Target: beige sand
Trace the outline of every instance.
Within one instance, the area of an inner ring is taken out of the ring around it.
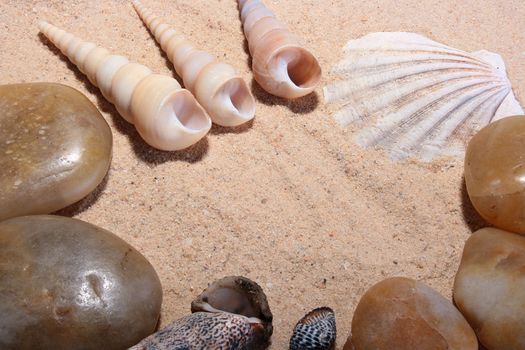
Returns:
[[[110,229],[141,251],[156,268],[164,288],[162,324],[189,313],[190,301],[212,280],[231,274],[245,275],[259,282],[266,292],[275,318],[272,349],[285,349],[296,321],[314,307],[328,305],[336,311],[340,349],[350,331],[352,314],[361,294],[374,283],[389,276],[406,276],[422,280],[449,298],[464,242],[472,230],[484,225],[467,200],[462,180],[463,164],[461,158],[425,164],[415,162],[393,163],[380,151],[360,149],[351,142],[352,128],[342,129],[330,116],[333,111],[324,106],[321,89],[300,101],[289,102],[271,96],[252,84],[258,102],[255,122],[235,130],[214,127],[208,137],[187,151],[168,153],[149,148],[89,81],[38,35],[37,20],[41,18],[165,74],[174,75],[173,69],[127,1],[3,1],[0,5],[0,82],[5,83],[44,81],[65,83],[85,93],[99,108],[114,131],[113,163],[104,183],[84,201],[60,212]],[[388,0],[374,1],[322,0],[265,0],[267,4],[315,51],[325,72],[324,83],[330,80],[329,68],[340,59],[342,46],[349,40],[373,31],[413,31],[464,50],[488,49],[503,55],[518,99],[525,102],[525,1]],[[146,5],[154,9],[201,47],[235,66],[249,82],[252,78],[235,0],[188,0],[166,1],[143,0]]]

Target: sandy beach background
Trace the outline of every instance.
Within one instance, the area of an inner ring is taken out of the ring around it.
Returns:
[[[525,1],[386,0],[358,1],[328,0],[268,0],[264,1],[316,54],[324,70],[323,83],[315,93],[297,101],[288,101],[268,95],[253,80],[235,0],[210,0],[142,1],[201,47],[234,66],[251,85],[257,101],[257,114],[253,123],[234,129],[213,126],[211,133],[194,147],[180,152],[160,152],[144,144],[132,125],[125,122],[92,84],[45,39],[38,34],[37,22],[40,18],[169,76],[175,74],[172,66],[127,1],[4,1],[0,1],[0,83],[58,82],[81,90],[100,110],[114,132],[113,161],[108,175],[95,192],[80,202],[59,212],[104,227],[126,240],[146,256],[158,272],[164,291],[161,326],[188,313],[191,300],[214,280],[227,275],[244,275],[258,282],[266,291],[274,318],[273,349],[286,349],[294,325],[309,309],[326,305],[335,309],[338,329],[338,348],[342,348],[351,327],[351,319],[358,300],[369,286],[389,276],[405,276],[421,280],[449,298],[465,240],[473,230],[485,225],[472,208],[463,185],[463,159],[444,159],[426,164],[415,161],[393,162],[380,150],[362,149],[350,141],[355,129],[340,127],[331,116],[334,111],[324,106],[321,86],[331,81],[330,67],[342,57],[342,47],[347,41],[373,31],[414,31],[448,45],[470,51],[485,49],[502,54],[518,100],[525,101]]]

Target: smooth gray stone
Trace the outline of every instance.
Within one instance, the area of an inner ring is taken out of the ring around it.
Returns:
[[[99,350],[124,349],[133,345],[154,332],[160,313],[162,291],[159,279],[151,264],[134,248],[110,232],[79,220],[56,216],[41,215],[13,218],[0,222],[0,349],[6,350],[41,349],[95,349]]]

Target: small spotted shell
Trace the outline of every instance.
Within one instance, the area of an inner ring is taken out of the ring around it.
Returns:
[[[255,322],[260,322],[262,326],[262,331],[260,335],[262,343],[269,344],[273,329],[272,321],[273,316],[270,310],[266,296],[260,286],[253,281],[245,277],[239,276],[228,276],[214,282],[207,288],[191,303],[191,312],[225,312],[244,316]]]
[[[290,342],[290,350],[331,350],[335,349],[336,331],[336,324],[335,315],[332,309],[327,307],[322,307],[313,310],[304,316],[295,326]]]
[[[197,312],[179,319],[173,322],[163,329],[146,338],[128,350],[244,350],[265,349],[258,346],[258,331],[261,327],[261,324],[253,323],[246,317],[239,315],[221,312],[217,313]]]

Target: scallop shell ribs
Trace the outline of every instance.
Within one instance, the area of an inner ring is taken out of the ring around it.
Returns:
[[[452,156],[463,156],[465,145],[475,133],[488,123],[506,116],[524,113],[512,93],[511,85],[506,75],[504,63],[500,56],[484,50],[470,53],[444,45],[417,34],[416,33],[373,33],[349,42],[344,49],[345,57],[333,68],[332,73],[339,80],[324,87],[325,102],[339,104],[340,108],[334,117],[343,125],[354,123],[360,130],[357,135],[357,143],[363,146],[379,146],[387,150],[393,160],[414,157],[427,161],[439,155]]]

